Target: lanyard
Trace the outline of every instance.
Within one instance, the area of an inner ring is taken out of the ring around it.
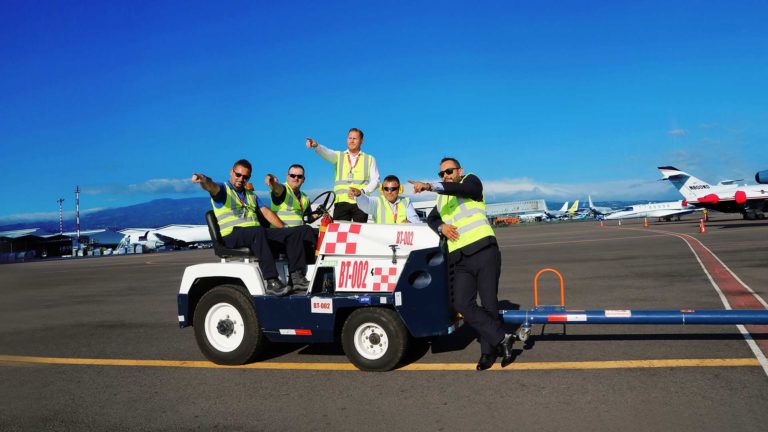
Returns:
[[[392,204],[394,204],[394,208],[392,211],[394,216],[394,223],[398,223],[397,216],[398,218],[398,205],[400,201],[396,201],[395,203],[389,203],[387,200],[387,205],[392,209]]]
[[[348,164],[350,165],[350,169],[348,174],[349,178],[352,178],[353,174],[352,170],[353,171],[360,159],[360,153],[358,153],[357,157],[354,164],[352,164],[352,163],[349,151],[347,154]]]
[[[235,192],[235,195],[238,201],[245,210],[248,210],[248,207],[246,203],[247,201],[247,197],[246,192],[247,191],[243,190],[243,198],[242,199],[241,197],[239,192],[233,187],[231,187],[232,191]],[[245,197],[245,202],[244,199]]]

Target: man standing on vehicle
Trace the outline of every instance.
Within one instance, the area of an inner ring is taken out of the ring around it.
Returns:
[[[288,261],[291,281],[295,290],[307,289],[309,284],[305,276],[307,266],[303,243],[308,233],[312,235],[311,229],[307,226],[296,229],[282,229],[284,225],[274,212],[261,203],[257,195],[245,187],[251,176],[252,166],[249,161],[242,159],[236,162],[230,171],[230,180],[226,183],[218,183],[200,173],[192,174],[192,182],[197,183],[210,194],[212,207],[217,219],[224,243],[229,248],[249,247],[252,254],[258,258],[258,263],[266,283],[265,291],[275,295],[287,295],[291,290],[279,278],[274,258],[269,247],[269,241],[284,245]],[[277,228],[266,229],[259,223],[258,212],[271,224]]]
[[[419,223],[420,220],[413,206],[407,197],[400,197],[401,186],[399,178],[393,175],[388,175],[383,179],[381,190],[382,195],[378,197],[370,197],[362,193],[360,189],[354,188],[350,188],[348,194],[350,198],[354,198],[359,208],[366,213],[373,216],[375,224],[384,224]]]
[[[501,257],[494,233],[487,219],[482,184],[479,178],[472,174],[465,175],[457,159],[446,157],[441,160],[438,175],[443,181],[432,183],[412,181],[414,192],[433,191],[438,194],[436,205],[429,214],[427,224],[440,235],[447,239],[449,271],[453,272],[454,307],[478,333],[481,346],[481,356],[476,368],[480,371],[492,367],[498,356],[502,356],[501,366],[506,367],[513,359],[513,336],[505,333],[498,315],[498,283],[501,265]],[[476,298],[479,294],[482,306],[477,305]]]
[[[334,191],[336,195],[333,218],[335,220],[349,220],[362,223],[367,221],[368,215],[359,208],[354,199],[349,197],[348,192],[349,188],[356,188],[361,190],[366,194],[372,193],[379,184],[379,175],[376,162],[374,157],[361,151],[361,146],[363,142],[363,132],[357,128],[351,128],[348,133],[346,152],[330,150],[313,139],[308,137],[306,141],[307,148],[313,148],[322,158],[335,165],[335,172]]]
[[[292,227],[303,226],[305,218],[311,222],[320,217],[311,211],[309,199],[306,194],[300,190],[305,180],[304,169],[302,165],[298,164],[294,164],[289,167],[285,184],[280,184],[275,176],[268,173],[265,179],[265,184],[271,189],[271,204],[270,209],[277,214],[286,227]]]

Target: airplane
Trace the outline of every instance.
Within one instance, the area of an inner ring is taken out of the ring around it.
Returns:
[[[605,216],[605,220],[619,220],[633,218],[643,218],[647,217],[662,219],[670,222],[674,216],[680,221],[680,216],[700,210],[682,201],[674,201],[670,202],[666,202],[643,204],[637,204],[625,207],[624,209],[614,212]]]
[[[741,213],[744,219],[764,219],[768,208],[768,190],[765,186],[757,185],[738,184],[739,180],[724,180],[715,185],[711,185],[689,174],[671,166],[658,167],[663,177],[661,180],[669,180],[683,196],[686,202],[699,208],[704,208],[725,213]],[[760,183],[761,179],[768,176],[768,171],[761,171],[756,174],[756,180]],[[764,173],[764,177],[759,174]]]
[[[594,206],[590,196],[588,195],[589,210],[596,218],[600,216],[605,216],[613,213],[619,210],[608,207],[600,207]]]
[[[207,225],[169,225],[160,229],[146,228],[130,228],[119,231],[125,235],[116,249],[121,251],[121,247],[140,244],[147,250],[155,250],[160,247],[171,247],[176,249],[185,247],[206,245],[212,242]]]
[[[563,205],[560,210],[556,211],[551,211],[545,210],[547,218],[552,219],[561,219],[573,216],[577,212],[578,208],[579,200],[577,200],[568,208],[569,202],[566,201]]]
[[[522,222],[538,222],[543,220],[547,218],[546,212],[533,212],[529,213],[522,213],[517,215]]]

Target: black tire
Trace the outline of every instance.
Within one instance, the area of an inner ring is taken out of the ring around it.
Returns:
[[[261,353],[266,341],[254,307],[248,295],[243,292],[241,287],[234,285],[220,285],[207,292],[200,300],[194,312],[194,325],[195,335],[199,348],[207,359],[215,363],[225,365],[241,365],[251,361]]]
[[[392,369],[400,363],[407,353],[410,336],[405,326],[397,313],[389,309],[372,307],[355,310],[347,319],[342,330],[342,343],[344,351],[351,363],[361,370],[368,371],[387,371]]]

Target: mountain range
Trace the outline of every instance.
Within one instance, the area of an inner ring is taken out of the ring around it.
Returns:
[[[188,224],[205,225],[204,213],[211,209],[210,198],[198,197],[200,198],[170,199],[159,199],[144,203],[123,207],[107,209],[81,215],[81,230],[98,229],[104,228],[119,229],[135,227],[155,228],[173,224]],[[0,231],[5,231],[30,228],[38,228],[51,232],[59,232],[59,220],[40,220],[4,225],[0,226]],[[636,201],[632,202],[618,201],[608,201],[604,202],[596,202],[595,205],[616,208],[622,208],[627,205],[651,201]],[[64,232],[75,230],[75,220],[64,220]],[[547,206],[551,209],[559,208],[562,203],[548,201]]]

